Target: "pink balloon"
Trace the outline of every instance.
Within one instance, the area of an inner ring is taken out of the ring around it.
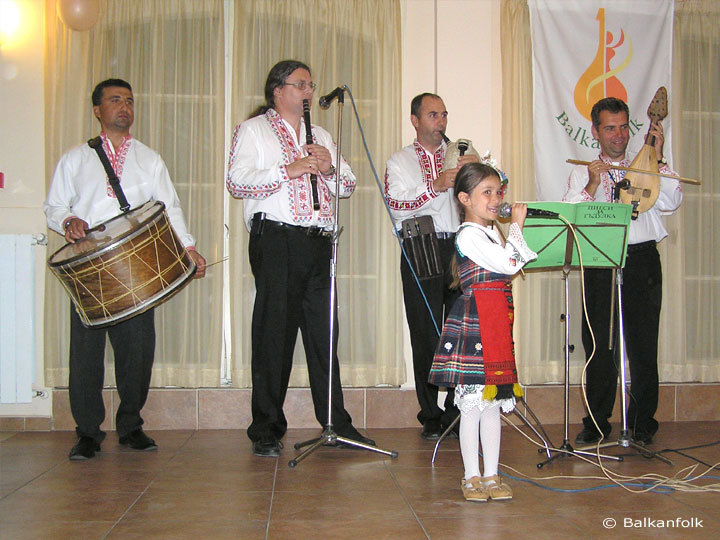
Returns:
[[[67,27],[74,30],[81,31],[90,29],[97,21],[99,14],[99,0],[57,0],[57,8],[60,18]]]

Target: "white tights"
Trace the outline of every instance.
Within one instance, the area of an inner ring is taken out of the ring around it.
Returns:
[[[461,416],[459,432],[460,447],[465,471],[465,479],[467,480],[475,476],[480,476],[479,461],[479,440],[481,441],[483,454],[484,477],[497,475],[500,449],[501,430],[500,407],[498,403],[481,410],[475,406],[466,412],[461,410]]]

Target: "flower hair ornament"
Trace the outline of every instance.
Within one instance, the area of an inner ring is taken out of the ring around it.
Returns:
[[[490,150],[487,150],[484,155],[479,159],[480,163],[488,166],[495,170],[499,177],[501,182],[501,186],[504,188],[508,185],[508,178],[505,174],[499,167],[497,161],[493,158]]]

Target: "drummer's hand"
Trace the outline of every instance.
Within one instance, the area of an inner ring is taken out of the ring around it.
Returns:
[[[460,168],[456,167],[454,168],[446,170],[439,175],[437,179],[434,180],[433,185],[433,190],[438,193],[447,191],[450,188],[454,187],[455,178]]]
[[[187,248],[187,251],[190,257],[192,258],[196,265],[196,272],[194,277],[199,279],[205,276],[206,268],[206,261],[202,255],[193,248]]]
[[[85,231],[89,229],[88,223],[81,219],[76,217],[71,218],[68,226],[65,230],[65,238],[67,242],[72,243],[81,238],[84,238],[86,235]]]

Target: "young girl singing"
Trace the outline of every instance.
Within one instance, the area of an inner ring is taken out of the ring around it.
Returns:
[[[525,243],[522,230],[527,211],[527,205],[518,203],[512,205],[511,220],[507,242],[502,241],[494,224],[504,193],[504,174],[486,161],[464,165],[457,175],[454,187],[462,224],[456,238],[457,277],[463,293],[453,306],[445,323],[429,378],[431,383],[441,386],[455,387],[455,403],[461,411],[460,430],[460,444],[465,473],[461,486],[464,497],[470,501],[504,500],[512,498],[512,489],[498,476],[498,468],[501,432],[500,408],[506,413],[513,410],[516,396],[523,396],[518,383],[512,336],[513,306],[510,277],[537,256]],[[481,478],[479,464],[479,437],[482,443],[484,474]]]

